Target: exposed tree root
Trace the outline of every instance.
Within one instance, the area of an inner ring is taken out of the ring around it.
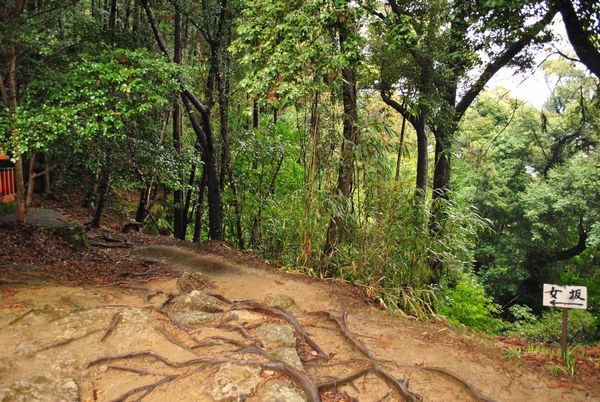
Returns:
[[[214,341],[208,340],[205,340],[201,341],[192,346],[191,345],[191,349],[195,349],[205,347],[217,346],[221,344],[219,343]]]
[[[198,371],[207,364],[218,365],[228,363],[244,366],[257,366],[263,369],[277,372],[287,377],[305,392],[311,402],[321,402],[321,393],[345,385],[353,385],[354,381],[369,374],[373,374],[385,382],[392,392],[411,402],[422,401],[421,397],[409,390],[407,382],[398,379],[383,368],[389,364],[400,369],[417,369],[439,373],[448,377],[465,387],[471,395],[483,402],[493,402],[469,383],[444,368],[420,366],[404,366],[376,358],[357,338],[355,334],[350,331],[347,312],[338,317],[328,312],[317,312],[336,325],[341,334],[364,358],[329,364],[329,366],[347,365],[353,363],[360,364],[361,368],[354,373],[319,384],[309,375],[278,359],[262,348],[260,342],[255,339],[244,324],[238,325],[230,324],[226,321],[219,323],[219,327],[238,332],[252,343],[219,336],[207,338],[191,346],[184,345],[163,328],[156,329],[171,343],[199,357],[176,363],[150,350],[103,357],[87,363],[88,368],[102,364],[136,358],[149,358],[175,370],[194,366]],[[235,302],[231,304],[231,310],[248,310],[282,319],[293,327],[298,337],[305,341],[319,357],[328,358],[319,346],[314,342],[294,316],[284,309],[268,307],[254,301]],[[139,401],[158,387],[182,377],[177,375],[155,373],[139,368],[110,365],[110,369],[130,372],[145,376],[151,375],[164,377],[157,382],[133,389],[113,401],[122,401],[135,396]],[[234,350],[223,350],[221,356],[201,356],[194,350],[206,346],[223,346],[228,343],[238,348]],[[64,345],[103,330],[98,329],[78,337],[65,340],[38,350],[37,352]],[[101,341],[105,340],[119,323],[121,315],[117,312],[113,317],[109,326],[105,329]],[[181,326],[171,320],[168,313],[154,306],[144,307],[167,317],[173,325],[183,330],[187,335],[191,335],[189,329]],[[243,360],[230,357],[229,354],[252,354],[260,356],[260,360]],[[9,325],[23,318],[34,310],[30,310],[13,320]],[[106,305],[92,308],[115,307],[141,308],[119,305]],[[167,305],[176,295],[169,294],[163,306]]]
[[[328,312],[321,312],[317,313],[325,316],[336,323],[346,340],[350,343],[362,354],[369,360],[372,364],[367,371],[373,373],[382,379],[391,387],[397,391],[406,400],[412,402],[420,401],[423,399],[420,396],[412,392],[405,386],[404,382],[398,381],[395,377],[388,373],[379,366],[381,362],[372,355],[350,332],[348,328],[347,319],[348,315],[347,312],[344,313],[341,320],[336,317],[332,314]],[[351,378],[355,375],[357,376],[352,379],[355,379],[365,374],[364,369],[347,378]]]
[[[113,282],[101,285],[93,286],[96,288],[102,288],[117,287],[134,289],[139,290],[148,290],[144,288],[136,287],[131,282],[125,281],[116,281],[114,282]],[[145,283],[149,282],[153,279],[152,278],[149,278],[145,279],[139,279],[135,282],[140,283]]]
[[[113,317],[110,324],[109,324],[99,342],[103,342],[110,334],[118,324],[121,319],[122,316],[121,316],[120,312],[116,312],[113,316]]]
[[[26,281],[18,280],[1,279],[3,280],[0,280],[0,286],[7,285],[30,285],[32,284]]]
[[[422,400],[422,397],[408,390],[407,386],[406,386],[404,381],[400,381],[390,374],[383,370],[377,365],[371,368],[372,372],[381,378],[391,387],[395,389],[407,400],[413,402]]]
[[[158,331],[157,332],[161,333],[166,340],[176,346],[189,352],[193,354],[197,354],[196,353],[193,349],[193,348],[188,346],[174,338],[166,329],[162,327],[157,327],[159,328],[154,328]]]
[[[246,327],[242,324],[238,325],[230,324],[225,324],[227,325],[222,325],[218,327],[221,328],[227,331],[235,331],[239,333],[245,338],[250,340],[254,342],[253,343],[258,345],[262,347],[263,346],[262,341],[259,340],[252,336]]]
[[[255,344],[246,344],[240,341],[230,338],[219,336],[213,336],[215,337],[206,338],[208,339],[221,341],[238,347],[239,348],[244,349],[252,346]]]
[[[306,332],[296,318],[284,309],[276,307],[268,307],[255,302],[242,302],[233,305],[232,310],[247,310],[259,312],[273,316],[276,316],[283,319],[293,326],[297,334],[302,337],[307,344],[316,352],[318,356],[325,359],[329,358],[327,355],[310,336]]]
[[[322,311],[320,312],[316,312],[315,314],[323,315],[333,322],[335,322],[347,341],[348,341],[367,358],[372,361],[378,362],[378,360],[368,351],[364,345],[359,341],[349,332],[347,322],[347,312],[344,313],[341,320],[328,312]]]
[[[161,304],[160,308],[161,310],[168,306],[177,295],[170,293],[168,293],[166,298],[165,301]]]
[[[381,402],[385,400],[389,395],[389,392],[387,393],[382,397],[377,400],[377,402]]]
[[[347,384],[367,374],[371,371],[372,366],[368,366],[343,378],[338,378],[318,385],[319,391],[323,392],[329,389],[339,387]]]
[[[104,234],[104,235],[97,236],[93,237],[90,237],[90,240],[93,240],[100,239],[107,242],[112,243],[124,243],[129,244],[127,241],[127,240],[116,239]]]
[[[176,375],[170,375],[165,377],[157,382],[143,386],[133,389],[122,395],[112,400],[111,402],[122,402],[126,400],[130,397],[139,393],[144,393],[136,401],[140,401],[146,396],[159,386],[165,384],[174,380],[179,377]]]
[[[214,285],[212,285],[207,281],[194,277],[186,277],[186,280],[184,281],[181,276],[176,280],[176,284],[179,291],[183,293],[188,293],[194,290],[199,290],[203,289],[214,288]]]
[[[374,373],[387,382],[391,386],[399,390],[405,390],[420,399],[420,397],[407,390],[406,386],[381,368],[380,364],[388,364],[393,362],[384,361],[377,359],[351,334],[348,328],[347,319],[348,315],[347,312],[343,313],[342,321],[328,312],[318,312],[318,314],[325,316],[337,324],[345,338],[370,361],[375,364],[369,371]],[[477,399],[483,402],[494,402],[494,400],[484,395],[476,388],[471,384],[448,370],[438,367],[418,366],[414,365],[410,366],[404,366],[396,365],[397,367],[402,368],[418,369],[420,370],[436,372],[449,377],[463,386]],[[404,395],[404,391],[400,393]]]
[[[163,294],[163,291],[159,289],[155,291],[150,290],[144,294],[144,302],[148,304],[150,303],[152,298],[159,295]]]
[[[66,339],[53,344],[49,345],[37,350],[32,354],[37,354],[43,351],[45,351],[54,348],[64,346],[71,343],[71,342],[79,340],[89,336],[98,332],[102,331],[102,329],[95,329],[84,334],[76,337]]]
[[[495,402],[495,400],[486,396],[474,386],[468,382],[457,375],[445,369],[440,367],[426,366],[418,366],[400,366],[398,367],[411,368],[426,371],[436,372],[444,375],[448,377],[457,382],[467,389],[475,398],[483,402]]]
[[[109,243],[97,242],[90,242],[90,245],[95,247],[106,248],[131,248],[133,247],[129,244]]]
[[[130,372],[143,376],[165,376],[166,374],[157,373],[149,372],[149,371],[138,368],[132,367],[128,367],[111,365],[107,365],[108,369],[113,369],[111,370]]]
[[[192,366],[206,361],[206,358],[202,357],[196,358],[181,362],[173,362],[166,358],[152,351],[148,350],[146,351],[135,352],[129,353],[116,355],[103,357],[92,361],[87,364],[86,367],[87,368],[106,363],[125,359],[141,357],[149,357],[156,361],[159,361],[169,367],[174,368],[180,368]]]
[[[2,328],[5,328],[14,324],[18,322],[26,317],[30,314],[37,310],[35,309],[29,309],[24,313],[12,320]]]
[[[145,276],[151,275],[157,271],[153,269],[149,269],[149,270],[139,273],[130,271],[126,271],[119,273],[119,276],[123,277],[130,276],[136,277]]]
[[[227,358],[215,357],[217,358],[208,358],[204,361],[216,364],[222,364],[229,363],[237,365],[248,366],[256,365],[266,370],[275,371],[288,377],[305,392],[311,402],[321,402],[321,399],[318,387],[312,378],[307,375],[284,362],[276,360],[260,361],[255,361],[239,360]],[[256,347],[251,347],[239,353],[252,353],[272,359],[268,353],[260,348]]]
[[[233,305],[234,303],[235,302],[222,295],[215,293],[207,293],[209,292],[205,293],[223,302],[228,305]]]

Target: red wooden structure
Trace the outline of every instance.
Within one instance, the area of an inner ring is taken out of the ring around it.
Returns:
[[[2,168],[0,166],[0,203],[8,203],[14,201],[15,186],[14,171],[14,167]],[[9,157],[5,155],[0,154],[0,161],[8,161]]]

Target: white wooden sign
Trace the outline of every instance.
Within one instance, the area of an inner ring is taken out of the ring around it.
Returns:
[[[587,309],[587,288],[583,286],[561,286],[553,284],[543,284],[543,305],[551,307],[562,308]]]

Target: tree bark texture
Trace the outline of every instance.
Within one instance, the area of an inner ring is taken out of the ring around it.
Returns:
[[[404,145],[405,134],[406,126],[406,118],[403,116],[401,128],[400,139],[397,157],[395,176],[395,181],[399,181],[401,163]]]
[[[173,106],[173,144],[177,159],[177,166],[178,188],[175,189],[173,195],[173,233],[175,238],[181,239],[185,239],[185,218],[186,214],[184,210],[184,194],[183,185],[184,179],[183,174],[182,131],[182,114],[179,102],[175,100]],[[181,15],[180,12],[176,10],[174,22],[174,53],[173,62],[180,65],[182,61]]]
[[[344,116],[343,121],[343,139],[338,176],[337,195],[340,199],[341,205],[341,214],[336,214],[330,222],[327,234],[324,250],[324,258],[330,257],[336,247],[346,234],[348,229],[345,222],[346,214],[348,213],[347,202],[351,197],[355,157],[354,149],[358,141],[358,129],[357,124],[358,118],[357,103],[356,72],[350,61],[348,65],[342,69],[343,86],[342,87]],[[355,34],[353,26],[348,22],[341,22],[338,26],[340,49],[344,52],[351,35]],[[331,276],[330,267],[326,268],[326,274]]]
[[[555,3],[561,14],[567,33],[569,40],[581,62],[597,77],[600,78],[600,51],[596,47],[592,41],[594,34],[586,30],[573,5],[572,1],[568,0],[557,0]]]

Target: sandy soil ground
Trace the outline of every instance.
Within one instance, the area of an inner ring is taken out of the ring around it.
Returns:
[[[600,390],[565,384],[552,376],[518,367],[508,362],[495,341],[475,335],[455,332],[445,326],[394,317],[369,305],[350,287],[255,267],[240,261],[233,262],[217,255],[202,255],[191,249],[166,245],[143,246],[140,242],[128,250],[118,250],[137,260],[175,272],[172,276],[148,280],[142,271],[121,281],[100,286],[49,284],[32,285],[6,283],[0,287],[0,401],[41,400],[53,401],[66,400],[98,401],[121,400],[170,401],[206,401],[223,400],[278,401],[310,400],[311,386],[322,386],[316,397],[328,401],[397,401],[418,397],[428,401],[459,401],[482,400],[513,401],[581,401],[600,400]],[[182,322],[175,307],[196,288],[219,306],[193,314],[203,314],[201,323]],[[295,370],[288,368],[297,360],[277,357],[278,345],[262,335],[267,325],[294,329],[295,341],[292,346],[300,360]],[[336,388],[326,383],[360,373],[365,374]],[[296,319],[308,338],[283,315],[282,311]],[[325,353],[323,357],[310,345],[310,340]],[[272,363],[288,362],[275,367]]]

